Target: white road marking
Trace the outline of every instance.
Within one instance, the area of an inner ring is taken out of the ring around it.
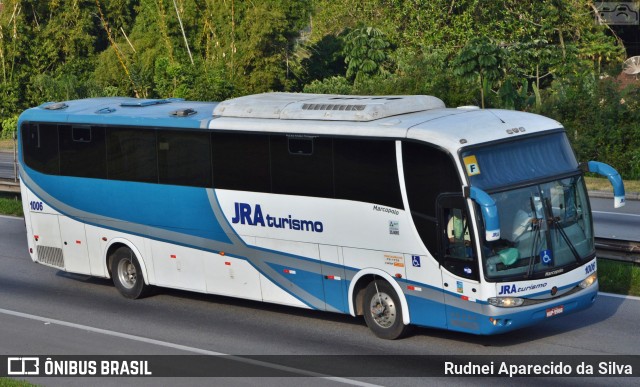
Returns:
[[[89,326],[35,315],[0,308],[0,313],[7,315],[43,322],[46,324],[53,324],[92,332],[105,335],[171,348],[204,355],[223,356],[234,360],[240,362],[297,374],[309,377],[317,377],[332,381],[355,386],[370,387],[381,387],[374,384],[338,377],[333,377],[322,374],[256,360],[244,358],[243,357],[177,344],[128,334]]]
[[[601,214],[618,215],[625,216],[640,217],[640,214],[619,213],[615,212],[597,211],[596,211],[592,211],[592,213],[596,214]]]

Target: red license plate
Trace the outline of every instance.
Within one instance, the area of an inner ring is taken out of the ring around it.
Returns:
[[[546,317],[552,317],[556,315],[560,314],[564,312],[564,306],[562,305],[560,305],[546,310]]]

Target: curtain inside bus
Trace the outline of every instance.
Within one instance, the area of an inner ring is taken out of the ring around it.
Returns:
[[[579,167],[565,133],[558,132],[548,135],[533,137],[506,142],[474,149],[465,150],[462,154],[463,159],[471,184],[484,190],[512,185],[521,182],[575,171]]]

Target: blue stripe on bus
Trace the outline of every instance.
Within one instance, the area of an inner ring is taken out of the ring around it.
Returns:
[[[265,262],[284,278],[285,282],[288,281],[296,285],[315,297],[320,300],[325,300],[322,280],[322,276],[319,274],[320,270],[320,263],[317,264],[317,272],[313,271],[308,271],[271,262]]]
[[[131,223],[144,225],[225,243],[231,243],[211,210],[206,190],[202,188],[175,186],[108,180],[92,179],[90,184],[83,178],[48,175],[28,170],[29,174],[43,190],[61,202],[86,212]],[[114,195],[113,192],[127,193],[122,195]],[[84,223],[92,219],[83,219]]]
[[[447,306],[441,301],[439,302],[409,294],[405,294],[411,319],[411,323],[417,325],[440,328],[446,328],[447,324],[445,313]]]

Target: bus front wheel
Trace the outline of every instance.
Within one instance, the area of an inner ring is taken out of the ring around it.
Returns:
[[[373,332],[377,336],[383,339],[393,340],[401,337],[407,332],[408,328],[403,322],[401,304],[395,291],[389,283],[383,280],[374,280],[367,286],[363,300],[363,307],[364,317],[367,325]]]
[[[143,298],[148,292],[149,286],[144,283],[144,279],[141,268],[136,256],[130,248],[122,246],[113,253],[111,261],[111,274],[115,286],[124,297],[132,299]]]

